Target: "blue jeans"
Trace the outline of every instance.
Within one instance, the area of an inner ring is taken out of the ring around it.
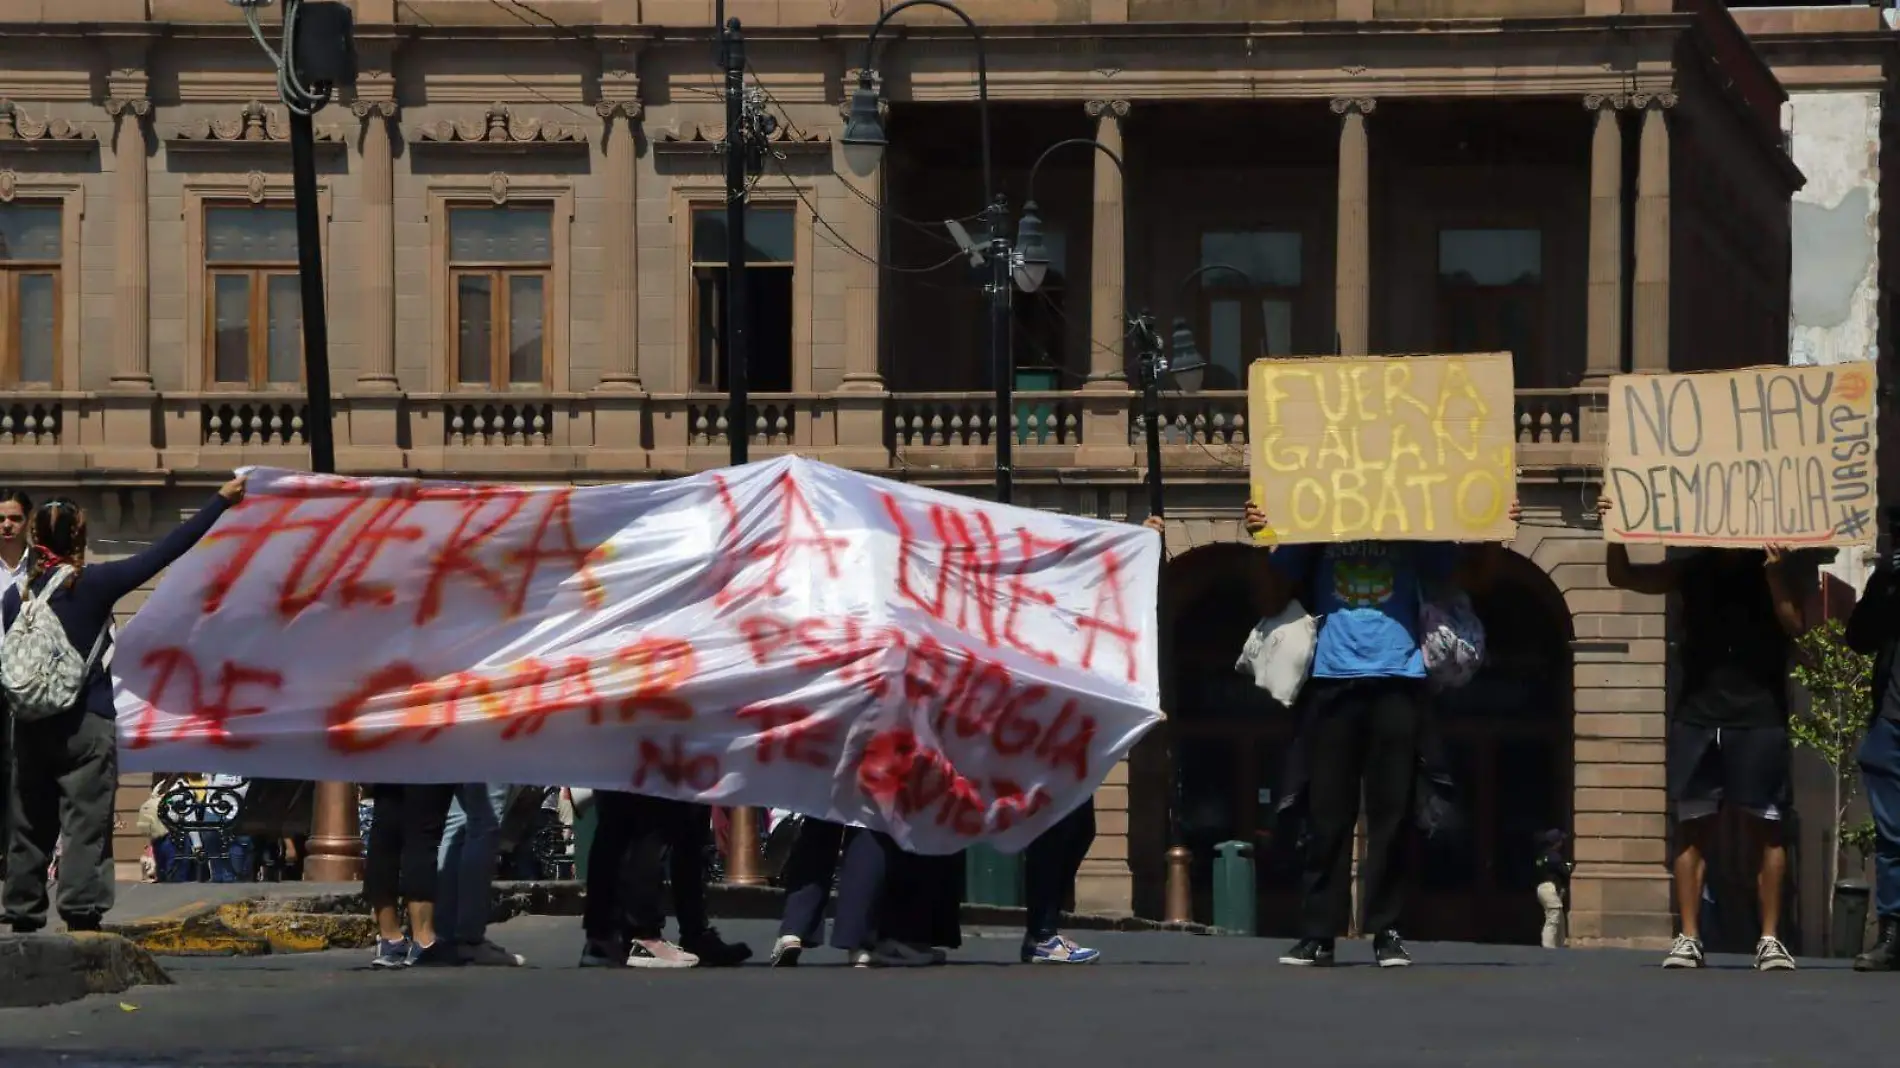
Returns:
[[[439,873],[435,917],[439,939],[473,945],[484,941],[492,907],[491,886],[496,868],[500,826],[511,790],[507,784],[468,783],[456,787],[438,856]]]
[[[1882,716],[1872,724],[1860,748],[1858,758],[1863,783],[1876,829],[1875,868],[1875,906],[1877,914],[1884,918],[1900,918],[1900,720]]]

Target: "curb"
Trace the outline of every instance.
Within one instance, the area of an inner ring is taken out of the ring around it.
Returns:
[[[105,925],[107,929],[153,954],[164,956],[247,956],[367,948],[375,943],[376,929],[361,894],[346,893],[290,897],[258,897],[225,904],[200,903],[159,917]],[[584,885],[576,881],[496,882],[491,922],[499,923],[521,915],[580,916],[584,908]],[[708,888],[708,910],[715,919],[775,919],[781,914],[784,892],[777,887],[715,884]],[[1197,923],[1167,923],[1126,915],[1081,913],[1064,915],[1064,927],[1075,930],[1159,931],[1201,935],[1217,934],[1216,929]],[[966,903],[960,912],[964,925],[1020,928],[1026,918],[1024,908]]]
[[[118,993],[138,985],[170,985],[170,979],[146,950],[122,936],[107,933],[0,935],[0,1008],[37,1007],[74,1001],[93,994]]]

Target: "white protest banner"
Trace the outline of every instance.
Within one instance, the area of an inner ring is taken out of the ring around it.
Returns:
[[[1079,804],[1159,718],[1156,608],[1159,538],[1143,528],[983,503],[789,457],[672,482],[573,489],[329,477],[272,470],[253,472],[247,496],[174,566],[122,635],[114,662],[123,766],[131,770],[211,769],[254,776],[361,782],[517,782],[618,789],[707,803],[767,805],[887,831],[913,852],[950,853],[980,839],[1013,851]]]

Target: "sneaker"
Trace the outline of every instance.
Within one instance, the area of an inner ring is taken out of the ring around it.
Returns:
[[[628,966],[628,950],[609,942],[590,938],[585,942],[579,963],[580,968],[623,968]]]
[[[850,952],[847,957],[852,968],[864,969],[883,966],[871,950],[859,949]]]
[[[697,966],[700,962],[698,957],[675,944],[659,939],[634,939],[625,962],[627,967],[653,969],[685,969]]]
[[[1778,938],[1771,936],[1765,936],[1758,941],[1755,953],[1755,969],[1759,971],[1795,970],[1797,966],[1795,960]]]
[[[410,939],[406,938],[395,940],[378,940],[375,954],[370,965],[375,968],[389,969],[409,967],[410,959],[414,947]]]
[[[412,941],[408,959],[409,967],[460,967],[463,963],[463,959],[457,947],[439,939],[427,946],[422,946]]]
[[[1393,930],[1387,930],[1374,937],[1374,953],[1377,964],[1380,968],[1405,967],[1412,964],[1412,960],[1397,932]]]
[[[1060,934],[1041,942],[1025,941],[1021,953],[1021,960],[1026,963],[1072,964],[1079,965],[1096,963],[1100,957],[1099,950],[1083,947]]]
[[[468,965],[482,967],[523,967],[526,963],[525,956],[511,952],[488,939],[477,943],[465,943],[459,946],[462,962]]]
[[[804,947],[802,940],[798,936],[779,936],[775,943],[770,958],[770,966],[775,967],[793,967],[797,966]]]
[[[870,949],[853,950],[848,956],[853,968],[905,968],[928,967],[935,963],[932,955],[894,941],[885,940],[878,943]]]
[[[1699,940],[1679,933],[1663,963],[1665,969],[1690,969],[1701,968],[1705,962],[1702,946]]]
[[[942,948],[923,944],[911,943],[904,943],[905,947],[915,953],[921,954],[929,958],[928,963],[932,966],[941,966],[947,964],[948,952]]]
[[[693,935],[680,938],[679,948],[697,959],[697,967],[731,967],[740,965],[753,957],[753,952],[749,946],[742,943],[729,943],[720,938],[716,928],[709,927]]]
[[[1304,939],[1297,943],[1279,958],[1279,963],[1283,965],[1307,967],[1329,967],[1335,965],[1335,949],[1333,939]]]

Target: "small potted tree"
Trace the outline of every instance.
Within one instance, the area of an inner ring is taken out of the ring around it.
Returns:
[[[1827,879],[1833,889],[1827,904],[1830,954],[1851,956],[1859,950],[1867,890],[1863,880],[1842,878],[1846,851],[1852,847],[1863,866],[1873,843],[1873,828],[1871,819],[1849,824],[1848,811],[1860,788],[1856,756],[1873,701],[1871,678],[1873,659],[1852,650],[1845,643],[1845,627],[1839,619],[1828,619],[1796,640],[1800,658],[1792,676],[1808,694],[1807,706],[1791,717],[1789,730],[1794,745],[1815,751],[1830,768],[1832,783],[1832,804]],[[1850,932],[1838,932],[1835,913],[1845,895],[1858,901],[1861,922]]]

